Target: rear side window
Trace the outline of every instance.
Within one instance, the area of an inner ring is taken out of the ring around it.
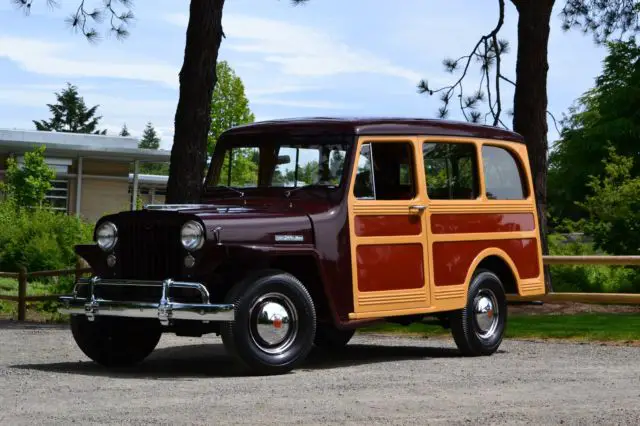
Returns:
[[[503,148],[494,146],[483,146],[482,150],[483,166],[485,179],[486,195],[488,199],[499,200],[521,200],[526,198],[528,194],[523,176],[521,164],[511,152]]]
[[[430,199],[447,200],[476,199],[479,195],[479,184],[476,149],[474,144],[466,143],[436,143],[423,143],[423,153],[428,195]]]

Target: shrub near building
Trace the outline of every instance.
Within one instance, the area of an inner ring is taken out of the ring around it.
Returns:
[[[8,159],[5,179],[1,186],[4,196],[0,204],[0,270],[8,272],[17,272],[21,265],[31,271],[71,268],[76,262],[74,245],[92,240],[92,225],[72,216],[49,209],[45,201],[45,195],[50,188],[54,173],[44,162],[44,146],[24,155],[24,166],[19,167],[13,158]]]

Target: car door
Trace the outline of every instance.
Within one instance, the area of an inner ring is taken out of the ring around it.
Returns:
[[[422,172],[422,155],[417,138],[387,137],[360,137],[357,144],[348,198],[354,311],[350,318],[370,318],[411,314],[425,311],[430,306],[429,287],[427,229],[425,215],[427,206],[424,176]]]

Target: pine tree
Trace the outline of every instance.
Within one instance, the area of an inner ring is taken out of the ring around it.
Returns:
[[[142,137],[138,145],[139,148],[144,149],[151,149],[158,150],[160,145],[160,140],[155,129],[150,121],[144,129]],[[143,163],[140,167],[140,171],[142,174],[165,175],[165,176],[169,174],[169,169],[168,164],[160,163]]]
[[[121,133],[120,131],[119,136],[124,137],[130,136],[130,132],[129,132],[125,122],[122,128]]]
[[[60,93],[55,93],[57,104],[47,104],[47,105],[53,117],[48,121],[44,120],[39,121],[33,120],[37,130],[76,133],[101,134],[106,134],[106,130],[97,130],[98,124],[102,117],[100,116],[95,116],[98,105],[88,108],[85,104],[84,100],[79,94],[76,86],[67,83],[67,88]]]
[[[160,142],[160,138],[159,138],[155,129],[150,121],[146,126],[143,132],[142,138],[139,143],[139,148],[148,149],[159,149]]]

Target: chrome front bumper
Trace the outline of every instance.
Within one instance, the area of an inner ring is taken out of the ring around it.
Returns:
[[[58,299],[64,305],[59,309],[60,313],[76,315],[86,315],[88,320],[93,321],[96,316],[110,316],[140,318],[157,318],[163,326],[168,326],[171,320],[190,320],[206,322],[219,321],[234,321],[234,304],[211,304],[209,300],[209,292],[203,284],[190,282],[183,282],[170,280],[158,281],[135,281],[104,279],[94,277],[90,279],[81,279],[77,283],[72,296],[63,296]],[[128,286],[141,287],[159,287],[163,291],[158,303],[126,301],[113,301],[95,297],[95,289],[99,286],[124,287]],[[200,292],[202,303],[196,304],[171,302],[170,293],[171,288],[185,288],[194,289]],[[88,298],[77,297],[77,289],[79,285],[89,285]]]

